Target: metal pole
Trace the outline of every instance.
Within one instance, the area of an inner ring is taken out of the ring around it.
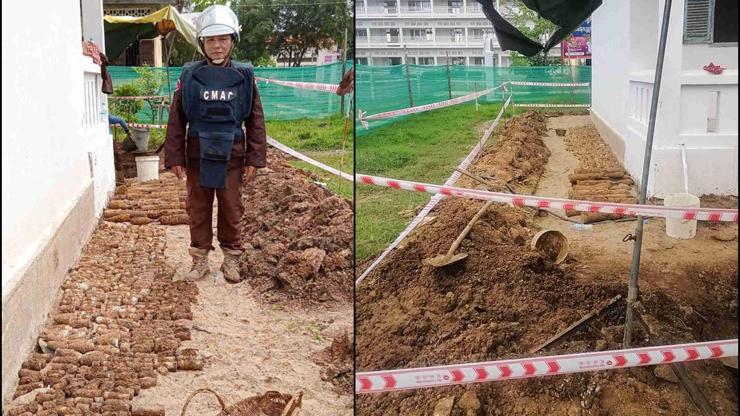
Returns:
[[[343,44],[342,53],[342,64],[341,75],[342,75],[341,79],[343,79],[345,72],[346,61],[347,39],[348,33],[347,28],[345,28]],[[340,113],[344,115],[345,101],[345,96],[342,94],[340,104]]]
[[[652,149],[658,103],[666,45],[672,0],[665,0],[656,67],[653,92],[651,102],[649,121],[647,132],[645,153],[644,157],[642,177],[640,184],[639,204],[645,204],[649,175]],[[625,321],[625,330],[623,342],[623,348],[629,348],[631,344],[631,339],[634,316],[634,304],[637,300],[638,294],[638,280],[643,232],[644,225],[642,216],[638,216],[633,251]]]
[[[451,85],[450,66],[449,57],[449,53],[447,50],[446,55],[446,68],[447,72],[448,88],[448,96],[450,100],[452,98],[451,91]]]
[[[412,88],[410,78],[408,59],[408,54],[404,52],[405,56],[405,64],[407,83],[409,100],[410,104],[410,107],[414,107],[412,92]],[[404,45],[404,51],[406,50],[406,48]]]

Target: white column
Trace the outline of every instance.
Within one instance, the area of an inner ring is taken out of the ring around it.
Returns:
[[[467,0],[463,0],[463,14],[467,14]]]
[[[363,0],[364,7],[365,13],[363,14],[367,15],[369,13],[368,8],[368,4],[367,0]]]
[[[432,27],[432,33],[433,37],[432,42],[433,40],[433,47],[437,48],[436,47],[437,45],[436,28],[434,27]],[[435,58],[435,65],[436,63],[436,56]]]
[[[465,42],[466,47],[469,46],[468,29],[470,28],[466,27],[464,28]]]
[[[438,58],[439,57],[435,56],[433,58],[434,65],[438,65]]]
[[[103,5],[101,0],[81,0],[82,14],[82,34],[85,41],[92,39],[104,53],[105,48],[103,22]]]

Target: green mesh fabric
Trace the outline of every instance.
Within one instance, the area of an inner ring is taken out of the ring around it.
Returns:
[[[591,67],[583,66],[513,67],[490,67],[453,65],[449,66],[406,65],[386,66],[370,66],[357,64],[356,69],[356,109],[370,115],[392,110],[427,104],[446,100],[497,86],[507,81],[543,82],[552,83],[591,83]],[[591,99],[590,86],[566,87],[523,86],[510,86],[514,102],[522,104],[543,104],[547,103],[568,104],[589,104]],[[479,99],[479,102],[501,102],[509,93],[498,90]],[[370,129],[386,124],[391,121],[381,120],[370,122]],[[356,122],[357,133],[361,134],[366,129]]]
[[[340,111],[341,99],[338,95],[325,92],[300,89],[282,86],[269,83],[257,82],[261,100],[267,120],[307,118],[319,118],[334,115]],[[255,68],[255,74],[259,77],[291,81],[336,84],[340,82],[342,74],[342,62],[328,65],[292,68],[282,68],[260,67]],[[108,67],[114,87],[136,81],[139,77],[132,67],[112,66]],[[171,95],[175,88],[178,79],[182,71],[181,67],[154,68],[154,70],[169,74],[170,85],[169,92],[166,82],[156,95]],[[152,123],[152,109],[149,102],[145,100],[143,109],[137,113],[137,123]],[[161,123],[166,124],[168,111],[166,107],[162,111]],[[160,124],[159,110],[155,108],[155,124]],[[351,62],[347,62],[345,67],[347,71],[351,66]]]

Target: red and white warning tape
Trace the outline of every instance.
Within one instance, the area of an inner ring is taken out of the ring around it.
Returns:
[[[597,202],[525,195],[521,195],[447,186],[442,186],[360,174],[356,174],[356,180],[361,183],[419,192],[423,192],[505,203],[520,207],[527,206],[538,208],[572,210],[586,212],[618,214],[628,216],[665,217],[704,221],[723,222],[738,222],[738,209],[695,208],[673,207],[602,202]]]
[[[154,99],[167,99],[170,97],[168,96],[109,96],[109,99],[125,100]]]
[[[586,87],[590,85],[588,82],[583,83],[564,83],[542,82],[538,82],[516,81],[510,81],[509,84],[517,86],[534,86],[557,87]]]
[[[738,339],[728,340],[598,352],[542,357],[429,367],[368,372],[357,372],[356,377],[356,392],[362,394],[432,387],[526,378],[615,369],[642,366],[731,357],[738,356]]]
[[[399,235],[363,272],[355,282],[356,288],[376,266],[381,263],[386,256],[405,238],[414,230],[445,195],[440,194],[435,194],[426,205]],[[499,122],[511,100],[511,95],[504,104],[495,119],[485,132],[482,138],[466,157],[458,166],[459,169],[465,170],[481,152],[486,142]],[[445,182],[443,186],[452,186],[461,176],[460,172],[456,170],[452,174]]]
[[[459,97],[429,104],[384,112],[366,116],[364,111],[360,110],[358,112],[358,120],[366,129],[368,126],[368,121],[384,119],[423,112],[446,107],[455,105],[474,100],[480,97],[488,94],[500,88],[506,91],[506,82],[496,87],[491,88]]]
[[[582,108],[591,107],[591,104],[564,104],[542,103],[531,103],[533,104],[525,103],[518,104],[514,104],[513,107],[537,107],[552,108],[569,107]]]
[[[327,92],[336,93],[339,85],[332,84],[318,83],[304,82],[288,81],[272,79],[271,78],[255,77],[258,81],[268,83],[266,84],[272,83],[288,87],[311,90],[322,91]]]
[[[166,129],[167,125],[148,124],[134,123],[128,123],[126,124],[130,127],[145,128],[151,128]]]
[[[311,164],[349,181],[354,181],[354,177],[350,174],[346,173],[317,161],[283,144],[268,136],[267,141],[270,145],[285,153]]]

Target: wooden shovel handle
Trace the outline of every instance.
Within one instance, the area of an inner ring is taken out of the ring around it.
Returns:
[[[475,224],[480,218],[483,214],[495,201],[487,201],[484,205],[469,222],[464,229],[457,238],[452,244],[447,254],[449,256],[453,255],[472,228]]]

